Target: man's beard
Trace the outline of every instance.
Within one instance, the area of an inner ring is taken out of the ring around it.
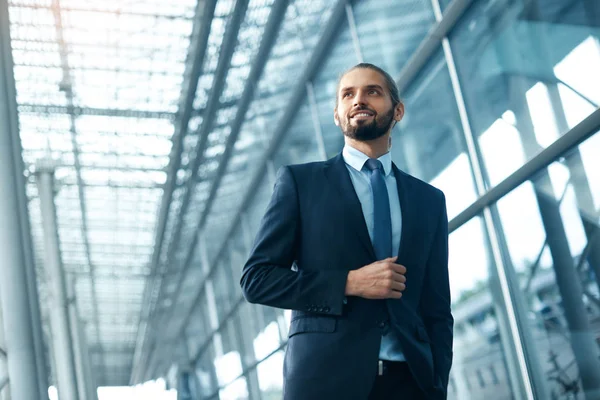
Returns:
[[[392,106],[388,112],[380,117],[376,115],[371,122],[353,125],[348,117],[342,124],[341,128],[344,135],[352,139],[360,141],[368,141],[376,139],[386,134],[389,130],[393,122],[394,110]]]

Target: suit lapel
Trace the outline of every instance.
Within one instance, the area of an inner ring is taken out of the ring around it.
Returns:
[[[414,196],[410,197],[410,182],[406,177],[404,173],[397,168],[395,164],[392,164],[392,168],[396,179],[398,194],[400,202],[402,219],[400,247],[399,245],[398,263],[402,264],[406,263],[410,253],[409,249],[413,248],[413,244],[415,228],[416,218],[416,206]]]
[[[341,154],[340,154],[326,163],[325,174],[330,184],[339,192],[341,200],[340,202],[346,209],[346,217],[354,231],[357,235],[359,240],[374,261],[376,259],[374,250],[369,236],[367,227],[362,210],[362,207],[355,190],[345,163]]]

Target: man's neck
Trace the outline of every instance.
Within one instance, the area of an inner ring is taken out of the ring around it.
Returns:
[[[389,152],[390,148],[390,134],[388,133],[376,139],[368,141],[361,141],[350,138],[346,136],[344,137],[346,145],[350,146],[366,155],[370,158],[376,159]]]

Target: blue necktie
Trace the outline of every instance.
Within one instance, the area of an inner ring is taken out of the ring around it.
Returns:
[[[382,260],[392,256],[392,231],[390,206],[387,188],[385,181],[383,166],[379,160],[375,159],[368,159],[365,164],[371,172],[370,182],[373,195],[374,213],[373,244],[377,260]]]

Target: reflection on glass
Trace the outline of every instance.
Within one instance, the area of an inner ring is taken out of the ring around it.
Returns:
[[[239,378],[224,388],[219,391],[219,400],[245,400],[249,398],[248,395],[247,380],[243,377]]]
[[[428,182],[442,190],[446,194],[448,214],[450,220],[477,199],[471,175],[470,166],[463,141],[462,129],[446,63],[440,50],[423,70],[417,79],[408,89],[404,97],[406,114],[393,135],[392,157],[399,167],[414,176]]]
[[[413,0],[402,0],[401,5],[403,12],[398,12],[398,3],[383,1],[368,1],[358,2],[354,7],[354,16],[362,54],[365,62],[373,63],[383,68],[395,78],[396,78],[426,35],[434,22],[433,10],[429,1]]]
[[[197,376],[201,394],[204,396],[210,396],[218,389],[218,383],[216,380],[215,372],[212,354],[213,350],[212,344],[201,356],[197,362],[195,371]]]
[[[258,377],[262,400],[278,400],[282,398],[283,382],[283,375],[284,351],[278,351],[270,357],[262,362],[257,367]]]
[[[528,324],[537,345],[537,351],[527,355],[536,358],[544,375],[545,390],[552,399],[595,398],[600,394],[600,287],[600,243],[597,239],[600,221],[598,211],[592,215],[579,205],[585,203],[585,194],[591,192],[587,182],[597,181],[599,168],[592,172],[578,163],[579,152],[588,151],[592,147],[598,150],[597,134],[568,154],[563,161],[554,164],[498,201],[498,209],[510,257],[518,273],[520,288],[524,294],[529,317]],[[580,173],[589,171],[588,175]]]
[[[323,66],[313,81],[313,85],[317,111],[324,140],[324,144],[327,158],[330,158],[341,152],[344,145],[343,132],[334,124],[334,110],[336,103],[336,92],[338,80],[341,74],[348,69],[359,63],[359,60],[354,50],[352,39],[348,25],[345,22],[342,26],[328,57]],[[311,121],[306,119],[305,123],[309,125]]]
[[[487,246],[483,233],[483,226],[481,217],[476,217],[452,232],[449,238],[449,266],[453,313],[455,320],[453,352],[454,356],[448,391],[448,398],[457,400],[470,399],[507,399],[512,397],[505,360],[496,313],[497,307],[503,307],[492,295],[490,288],[490,273],[491,263]]]
[[[502,2],[481,0],[473,2],[449,37],[472,129],[479,140],[492,185],[507,176],[595,110],[600,102],[600,79],[596,71],[600,70],[600,47],[598,43],[599,30],[590,26],[593,17],[583,1],[571,0],[558,0],[549,5],[541,1],[524,1]],[[503,163],[497,161],[501,156]]]
[[[279,327],[277,322],[271,322],[254,340],[253,345],[254,349],[254,353],[257,360],[261,360],[265,358],[279,347],[280,339]]]
[[[235,351],[231,351],[219,357],[217,357],[214,362],[218,383],[220,387],[222,387],[229,384],[242,374],[242,367],[241,358],[239,352]]]

